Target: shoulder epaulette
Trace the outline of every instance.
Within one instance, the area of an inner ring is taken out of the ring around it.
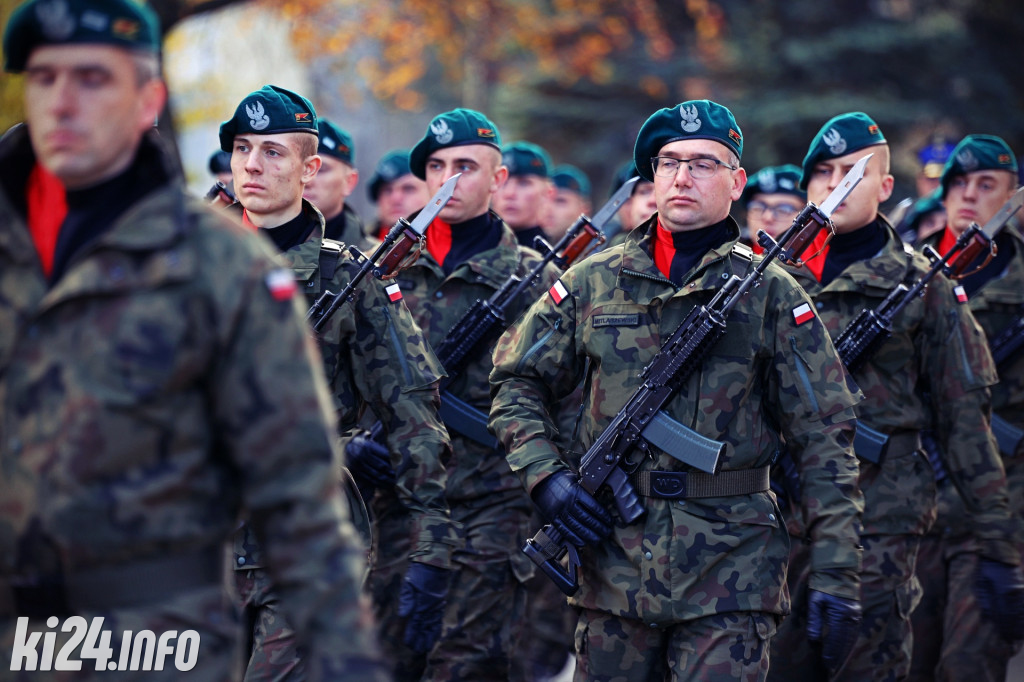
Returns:
[[[321,291],[327,290],[328,285],[333,279],[342,255],[343,244],[337,241],[324,238],[321,244],[321,248],[319,252],[319,268],[321,283]]]

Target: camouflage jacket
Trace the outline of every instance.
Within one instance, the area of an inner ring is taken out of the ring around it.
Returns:
[[[9,134],[0,145],[3,190],[0,194],[0,421],[0,576],[9,579],[14,572],[63,570],[65,579],[83,571],[158,559],[210,547],[217,558],[243,507],[263,543],[288,616],[318,664],[309,668],[340,674],[369,674],[376,651],[368,627],[369,612],[358,596],[363,556],[340,500],[339,455],[332,445],[330,399],[319,369],[315,345],[303,328],[300,305],[286,271],[262,242],[189,198],[152,139],[144,140],[137,161],[163,177],[160,187],[137,198],[101,236],[75,254],[64,276],[50,286],[42,273],[18,194],[34,161],[24,130]],[[183,610],[179,595],[153,601],[150,612],[192,615],[222,629],[234,619],[214,584],[212,611]]]
[[[857,407],[858,419],[880,432],[894,436],[916,435],[920,430],[937,426],[945,449],[947,470],[973,512],[975,528],[987,556],[1015,564],[1013,549],[1006,543],[1009,526],[1005,476],[989,426],[989,386],[995,383],[995,371],[984,335],[965,303],[958,302],[950,281],[941,275],[933,279],[922,296],[909,303],[893,321],[893,334],[875,355],[852,376],[866,397]],[[889,237],[884,248],[872,258],[852,264],[824,288],[804,266],[790,270],[814,300],[817,313],[835,339],[864,308],[876,308],[899,283],[915,283],[930,265],[923,256],[907,252],[894,229],[878,217]],[[864,534],[924,534],[936,516],[934,475],[924,455],[912,447],[898,452],[891,447],[881,465],[861,462],[860,484],[865,496]]]
[[[531,249],[519,246],[512,230],[503,224],[502,237],[496,247],[479,253],[457,267],[447,277],[437,262],[424,250],[412,266],[400,272],[397,279],[409,308],[433,347],[437,347],[475,301],[488,299],[513,273],[523,276],[540,261],[538,254]],[[454,504],[477,500],[493,503],[509,498],[520,500],[524,505],[531,505],[500,451],[488,448],[451,430],[453,458],[448,468],[447,498]],[[488,377],[492,367],[488,350],[472,360],[446,389],[454,395],[487,414],[491,408]],[[551,265],[536,284],[527,289],[522,300],[512,304],[506,316],[508,324],[514,320],[556,280],[558,270]]]
[[[826,331],[815,318],[797,325],[793,310],[808,302],[806,294],[774,263],[729,314],[726,332],[703,365],[664,408],[669,415],[703,435],[726,444],[718,470],[740,470],[766,466],[774,459],[781,433],[789,443],[799,468],[812,530],[813,588],[849,598],[859,597],[858,521],[862,503],[856,484],[858,466],[850,448],[856,399]],[[640,384],[639,374],[695,305],[706,304],[735,269],[731,251],[736,238],[720,247],[708,252],[688,275],[686,285],[677,288],[660,273],[649,252],[655,217],[629,233],[622,245],[593,255],[568,270],[560,280],[568,294],[558,304],[554,295],[543,296],[500,340],[493,357],[491,426],[507,449],[509,462],[529,490],[550,473],[567,467],[554,443],[551,405],[578,384],[588,366],[581,445],[588,448]],[[661,625],[732,611],[789,612],[785,583],[790,543],[772,492],[675,501],[644,496],[646,518],[626,527],[616,527],[609,541],[582,550],[581,588],[572,601],[577,605]],[[653,447],[654,457],[640,459],[640,470],[688,471],[679,460]],[[578,454],[564,453],[575,469]]]
[[[339,434],[355,429],[367,406],[387,430],[387,441],[397,479],[395,490],[401,505],[411,513],[411,559],[448,569],[454,538],[445,492],[446,472],[443,464],[450,454],[448,435],[437,414],[438,402],[437,386],[443,371],[401,297],[391,301],[383,283],[370,274],[364,277],[354,292],[354,301],[347,301],[335,312],[319,339],[328,386],[335,400]],[[360,267],[344,244],[323,239],[323,217],[313,205],[303,199],[303,210],[316,224],[308,240],[282,254],[293,269],[298,286],[304,292],[309,306],[321,295],[324,282],[320,266],[337,266],[326,288],[335,293],[346,287]],[[261,565],[262,559],[251,537],[236,543],[236,569],[248,569]]]

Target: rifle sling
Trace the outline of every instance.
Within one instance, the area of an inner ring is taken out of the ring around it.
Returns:
[[[996,438],[1000,452],[1004,458],[1012,458],[1024,439],[1024,431],[993,412],[991,418],[991,429]]]
[[[496,450],[500,447],[498,441],[487,429],[488,416],[478,409],[472,406],[445,390],[441,395],[441,405],[439,411],[439,415],[446,426],[453,431],[474,441],[479,444]]]
[[[631,475],[630,480],[639,495],[664,499],[688,499],[745,495],[768,491],[770,487],[769,474],[769,465],[753,469],[722,471],[714,475],[701,472],[651,471],[638,471]]]

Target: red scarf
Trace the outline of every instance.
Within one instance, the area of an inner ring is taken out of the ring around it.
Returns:
[[[947,253],[952,250],[956,243],[958,236],[947,226],[943,231],[943,233],[937,249],[940,255],[943,256]],[[954,254],[950,257],[952,259]]]
[[[805,265],[819,283],[821,280],[823,271],[829,250],[829,245],[825,244],[828,234],[827,230],[821,230],[812,242],[804,252],[804,257],[809,257],[821,250],[820,254],[810,260],[805,262]]]
[[[52,274],[56,244],[60,228],[67,214],[67,206],[65,188],[57,177],[36,163],[30,173],[26,187],[27,213],[27,221],[31,236],[39,256],[44,274],[48,277]]]
[[[658,218],[654,237],[654,261],[658,269],[666,278],[670,278],[671,267],[676,251],[672,233],[665,229],[660,222],[660,218]]]
[[[450,224],[443,221],[439,218],[435,218],[427,230],[426,235],[426,244],[427,250],[437,263],[443,266],[444,261],[451,249],[452,243],[452,233]]]

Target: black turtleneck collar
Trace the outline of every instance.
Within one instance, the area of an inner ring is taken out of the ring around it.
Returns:
[[[537,226],[514,231],[519,244],[531,248],[535,248],[535,238],[540,237],[545,240],[546,236],[540,226]]]
[[[325,230],[324,234],[325,238],[337,241],[344,241],[344,236],[346,233],[348,211],[343,209],[337,215],[325,221]]]
[[[888,238],[887,232],[883,225],[877,219],[863,227],[848,233],[835,235],[829,243],[821,278],[821,285],[827,285],[843,272],[851,264],[874,257],[884,246]]]
[[[501,239],[503,222],[489,211],[476,217],[461,223],[450,225],[451,239],[451,245],[440,264],[446,275],[451,273],[459,265],[477,254],[496,247]]]
[[[259,227],[258,232],[269,238],[282,254],[290,249],[303,243],[308,240],[319,221],[315,219],[315,213],[311,211],[307,212],[304,202],[302,208],[296,217],[281,225],[270,228]]]
[[[659,227],[659,223],[655,223],[655,239],[652,245],[657,265],[661,270],[667,263],[669,271],[664,273],[669,280],[678,286],[683,284],[687,275],[707,253],[730,240],[733,236],[730,218],[727,217],[721,221],[703,228],[678,232],[669,232]]]

